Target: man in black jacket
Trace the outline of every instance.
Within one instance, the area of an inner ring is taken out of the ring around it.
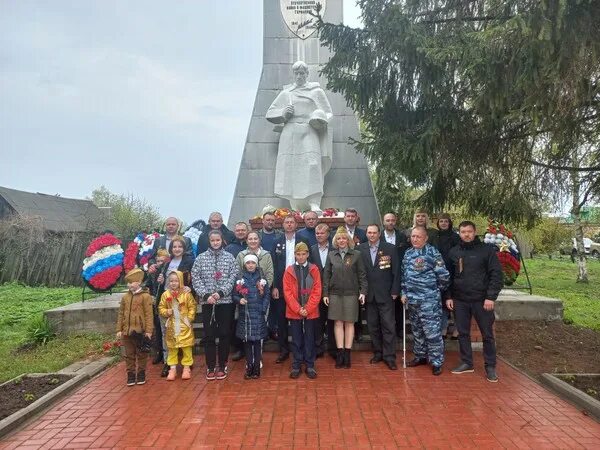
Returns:
[[[315,337],[315,346],[318,358],[325,353],[325,341],[324,337],[325,331],[325,325],[327,325],[327,349],[330,355],[335,358],[337,351],[334,336],[334,328],[333,321],[327,320],[328,314],[328,308],[322,300],[319,305],[319,317]],[[317,243],[310,247],[309,260],[319,268],[321,278],[323,278],[323,271],[328,253],[332,248],[329,236],[329,228],[327,224],[322,223],[315,226],[315,234]]]
[[[400,293],[400,266],[397,249],[393,245],[380,241],[380,229],[378,224],[372,224],[367,227],[366,233],[368,242],[359,245],[358,249],[362,257],[366,271],[368,284],[367,305],[367,323],[372,342],[374,355],[370,361],[373,365],[383,360],[391,370],[397,370],[396,359],[395,303]]]
[[[221,232],[223,240],[223,247],[225,247],[235,239],[235,234],[224,225],[222,214],[218,212],[212,212],[209,217],[208,224],[204,229],[198,240],[198,255],[208,250],[209,244],[209,240],[208,235],[211,230],[218,230]]]
[[[446,303],[447,307],[455,312],[456,325],[459,333],[459,344],[461,364],[451,371],[455,374],[474,372],[470,334],[471,317],[475,318],[483,338],[483,350],[487,380],[491,382],[498,382],[496,371],[496,351],[493,324],[495,319],[494,310],[494,304],[503,286],[503,275],[501,266],[494,247],[482,243],[476,235],[476,228],[474,222],[464,221],[459,226],[460,244],[449,251],[449,269],[452,278],[451,285]]]
[[[274,241],[273,249],[271,253],[274,269],[274,279],[272,291],[272,295],[277,323],[279,351],[279,355],[276,360],[276,363],[281,363],[288,359],[290,350],[288,339],[288,321],[286,317],[286,304],[283,295],[283,276],[287,267],[295,263],[295,245],[303,241],[308,247],[308,243],[296,233],[297,227],[296,219],[292,215],[288,215],[284,219],[283,223],[284,233]]]
[[[399,266],[401,264],[404,254],[411,244],[405,233],[396,228],[397,218],[395,214],[390,212],[384,215],[383,220],[383,229],[380,240],[382,242],[386,242],[395,246],[398,253]],[[402,322],[403,318],[403,309],[404,307],[400,301],[395,302],[395,308],[396,336],[401,339],[403,331],[403,326]]]
[[[248,224],[244,222],[237,222],[234,227],[234,239],[223,249],[232,254],[236,258],[240,252],[247,248],[246,238],[250,230]]]

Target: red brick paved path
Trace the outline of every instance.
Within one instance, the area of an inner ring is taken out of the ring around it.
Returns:
[[[298,380],[288,379],[289,364],[274,365],[275,354],[268,353],[262,379],[245,381],[242,377],[242,364],[233,362],[228,380],[207,382],[202,368],[198,368],[190,382],[168,382],[158,377],[159,367],[150,368],[148,384],[126,388],[124,367],[121,363],[55,406],[21,431],[0,441],[0,448],[109,448],[113,447],[196,448],[226,448],[278,446],[288,448],[344,447],[385,448],[405,447],[430,448],[600,448],[600,425],[568,404],[502,363],[498,367],[500,382],[493,385],[484,379],[481,355],[476,355],[477,370],[474,374],[452,375],[447,369],[438,379],[432,376],[428,366],[391,372],[381,364],[369,365],[370,353],[354,353],[353,369],[334,369],[332,359],[318,359],[319,378],[311,382],[304,375]],[[457,354],[450,353],[447,368],[457,362]]]

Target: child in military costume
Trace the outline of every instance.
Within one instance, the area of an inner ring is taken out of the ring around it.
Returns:
[[[128,287],[128,292],[124,294],[121,300],[116,328],[116,337],[121,340],[124,348],[127,374],[127,386],[146,383],[145,371],[150,348],[145,346],[145,341],[149,341],[153,332],[153,311],[152,298],[147,290],[142,288],[141,284],[144,278],[144,272],[138,268],[134,268],[127,273],[125,277]]]

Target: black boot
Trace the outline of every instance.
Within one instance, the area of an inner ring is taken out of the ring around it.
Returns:
[[[335,368],[340,368],[344,367],[345,357],[345,353],[344,349],[338,349],[337,352],[336,357],[336,361]]]
[[[259,364],[255,364],[254,367],[252,375],[252,379],[258,379],[260,376],[260,370],[261,372],[260,366],[260,362]]]
[[[254,365],[252,364],[247,364],[246,369],[244,376],[244,379],[249,380],[247,379],[251,379],[254,372]]]
[[[344,365],[343,367],[348,369],[351,368],[351,349],[344,349]]]

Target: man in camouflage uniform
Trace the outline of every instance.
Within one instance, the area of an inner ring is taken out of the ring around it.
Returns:
[[[421,226],[414,226],[411,233],[411,240],[412,248],[408,249],[404,256],[402,266],[402,295],[401,299],[404,304],[408,303],[408,311],[414,339],[413,352],[415,358],[407,363],[408,368],[427,364],[427,357],[431,363],[433,375],[441,375],[444,358],[444,345],[441,330],[442,311],[440,298],[441,292],[448,286],[450,277],[441,255],[437,249],[427,243],[428,237],[426,228]]]

